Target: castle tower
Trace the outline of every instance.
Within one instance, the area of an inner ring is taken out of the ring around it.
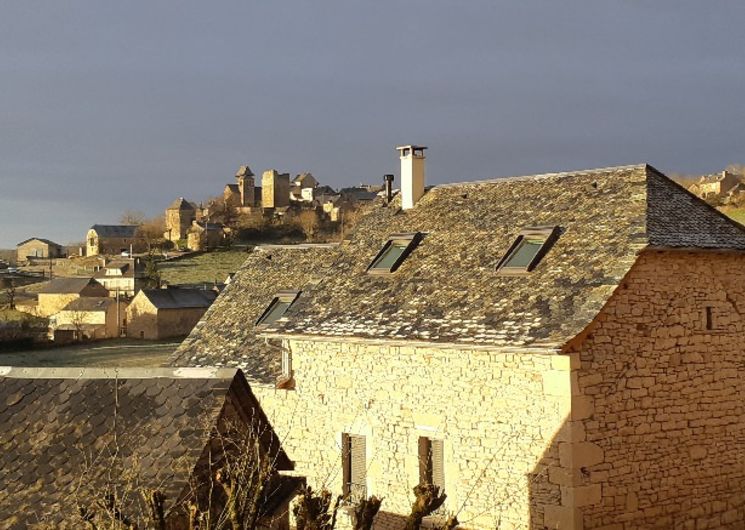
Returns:
[[[280,173],[273,169],[264,172],[262,176],[262,208],[274,208],[289,206],[290,182],[289,173]]]
[[[255,182],[254,175],[248,165],[241,165],[239,168],[235,176],[236,177],[240,195],[240,207],[253,207],[255,204]]]
[[[167,240],[174,241],[178,241],[187,238],[187,233],[192,223],[196,218],[196,210],[193,205],[182,197],[180,197],[173,202],[165,211],[165,221],[166,231],[164,235]]]

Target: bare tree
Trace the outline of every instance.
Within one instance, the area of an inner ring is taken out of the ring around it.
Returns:
[[[121,224],[128,225],[140,225],[144,223],[146,219],[146,217],[144,213],[140,211],[127,209],[123,212],[119,220]]]
[[[16,300],[17,294],[16,287],[16,283],[15,279],[12,278],[5,280],[5,285],[4,292],[6,300],[6,305],[8,309],[12,310],[16,310]]]
[[[319,226],[320,220],[316,210],[303,210],[295,216],[294,221],[301,229],[305,235],[307,239],[312,240],[315,236]]]

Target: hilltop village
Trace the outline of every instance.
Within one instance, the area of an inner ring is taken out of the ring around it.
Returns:
[[[207,529],[205,521],[223,516],[232,529],[558,529],[587,530],[745,528],[745,406],[742,399],[745,371],[741,356],[745,330],[745,228],[710,205],[732,191],[727,177],[705,177],[687,189],[648,164],[431,185],[427,181],[425,145],[399,145],[400,172],[384,178],[380,187],[359,187],[353,196],[324,188],[308,172],[295,178],[270,170],[259,179],[242,165],[218,203],[200,204],[179,197],[165,211],[163,230],[94,224],[87,236],[85,254],[101,261],[92,277],[52,278],[27,302],[14,295],[14,307],[49,322],[53,341],[72,342],[125,335],[135,340],[175,338],[172,349],[148,364],[126,364],[126,351],[113,365],[8,367],[0,369],[0,442],[6,463],[0,472],[0,528],[83,528],[114,520],[117,528]],[[158,277],[167,265],[237,241],[240,230],[259,232],[308,211],[340,224],[345,212],[357,211],[354,230],[337,230],[335,238],[257,242],[241,250],[241,263],[217,283],[174,287]],[[60,246],[39,238],[19,245],[19,256],[48,259]],[[154,247],[170,249],[155,261]]]

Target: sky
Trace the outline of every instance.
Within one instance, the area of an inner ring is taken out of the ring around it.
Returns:
[[[270,168],[294,174],[309,170],[322,183],[336,187],[382,181],[382,174],[400,172],[395,145],[414,143],[427,145],[427,184],[647,162],[666,172],[701,174],[722,170],[728,163],[745,163],[745,1],[636,0],[538,1],[435,0],[129,1],[0,0],[0,248],[10,248],[27,237],[45,237],[63,244],[83,240],[87,229],[95,223],[115,223],[128,208],[156,216],[179,195],[197,201],[220,194],[239,166],[247,163],[256,174]]]

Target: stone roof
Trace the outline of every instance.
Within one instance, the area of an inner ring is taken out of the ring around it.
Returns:
[[[105,311],[113,304],[116,303],[115,299],[110,297],[81,297],[72,301],[64,307],[64,311],[82,311],[86,312]]]
[[[229,189],[232,193],[236,193],[236,194],[240,193],[240,189],[238,185],[236,184],[227,184],[225,189]]]
[[[178,210],[185,211],[196,210],[196,206],[192,203],[186,200],[182,196],[169,205],[168,210]]]
[[[253,172],[250,169],[248,165],[241,165],[237,171],[235,175],[237,177],[249,177],[254,176]]]
[[[99,238],[131,238],[135,237],[138,227],[137,225],[105,225],[95,224],[89,229],[95,231]]]
[[[16,245],[19,247],[33,241],[38,241],[46,244],[50,246],[53,246],[62,248],[64,246],[50,240],[42,238],[35,237],[24,240]]]
[[[560,346],[578,334],[593,320],[635,261],[638,253],[646,246],[684,248],[745,250],[745,229],[646,164],[593,170],[437,186],[429,190],[413,209],[402,212],[398,195],[388,207],[379,199],[360,223],[326,278],[309,296],[302,297],[283,317],[263,333],[270,338],[291,335],[373,340],[440,343],[493,347]],[[559,226],[561,235],[532,273],[519,276],[500,275],[496,266],[524,227]],[[365,270],[392,234],[424,232],[424,239],[394,274],[370,275]]]
[[[334,245],[263,245],[255,248],[210,308],[179,347],[170,361],[175,366],[229,366],[242,368],[250,380],[273,384],[281,364],[280,351],[256,336],[256,322],[280,290],[302,290],[301,299],[322,277],[338,251],[338,247]]]
[[[139,296],[145,296],[157,309],[172,309],[205,308],[210,307],[218,294],[213,291],[209,290],[182,288],[168,288],[166,289],[146,289],[142,290]]]
[[[140,488],[158,489],[166,495],[165,511],[173,513],[190,490],[189,479],[197,463],[203,461],[210,435],[219,424],[219,418],[239,416],[261,427],[262,443],[271,456],[275,454],[279,469],[292,469],[292,463],[281,448],[279,442],[241,372],[236,370],[41,368],[18,368],[0,367],[0,461],[0,528],[18,530],[41,524],[46,528],[81,528],[77,502],[93,504],[114,487],[121,493],[127,485],[124,480],[137,481]],[[134,503],[129,510],[137,515],[139,503]],[[77,525],[64,525],[68,520],[77,520]]]
[[[50,283],[36,291],[41,294],[79,294],[85,289],[90,286],[104,293],[108,292],[97,282],[90,278],[56,278],[48,282]]]

